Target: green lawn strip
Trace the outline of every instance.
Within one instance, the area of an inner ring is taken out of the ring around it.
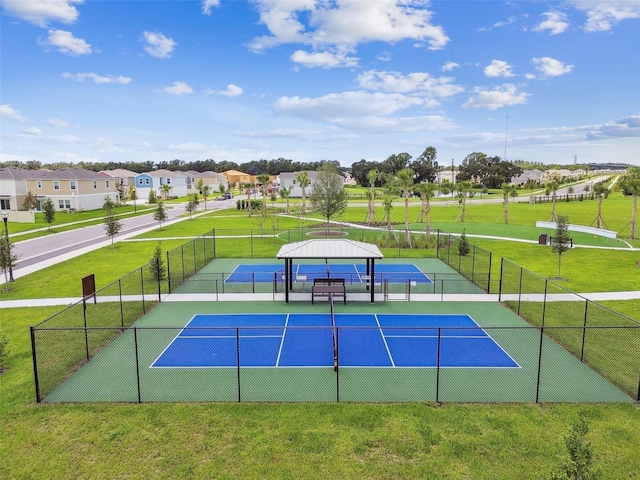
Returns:
[[[633,477],[640,467],[636,446],[640,443],[639,408],[622,404],[595,405],[511,404],[496,405],[364,404],[308,403],[218,403],[208,404],[186,403],[34,405],[30,341],[27,327],[57,308],[3,309],[2,333],[10,339],[9,370],[2,375],[0,458],[7,478],[168,478],[244,478],[267,477],[290,478],[408,478],[425,477],[439,479],[487,478],[510,479],[536,479],[554,470],[566,455],[563,439],[579,412],[585,412],[591,429],[588,438],[593,445],[595,465],[604,480]]]
[[[73,213],[57,212],[55,221],[49,230],[49,225],[44,219],[44,213],[35,213],[35,223],[21,223],[11,222],[9,228],[10,233],[12,236],[12,241],[17,242],[61,232],[78,229],[88,226],[102,224],[105,215],[105,211],[101,209],[89,211]],[[122,219],[138,216],[150,213],[154,210],[147,207],[138,207],[135,211],[133,206],[122,206],[116,208],[114,211],[117,216]],[[21,234],[14,236],[17,233]]]
[[[576,248],[562,254],[561,273],[562,281],[556,282],[561,286],[574,292],[623,291],[633,291],[640,290],[640,268],[637,264],[640,260],[640,251],[603,250],[595,249],[580,249]],[[557,276],[558,256],[552,252],[550,247],[525,244],[517,244],[478,238],[473,238],[470,242],[493,253],[493,278],[499,278],[500,268],[500,259],[505,258],[518,265],[526,268],[542,277],[539,281],[542,285],[545,278],[552,278]]]

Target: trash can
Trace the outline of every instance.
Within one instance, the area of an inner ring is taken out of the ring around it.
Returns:
[[[539,245],[547,245],[547,234],[545,233],[546,234],[541,234],[539,237]]]

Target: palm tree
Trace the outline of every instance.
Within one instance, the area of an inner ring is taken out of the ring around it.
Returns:
[[[368,195],[368,211],[366,221],[367,225],[372,225],[376,223],[375,208],[375,202],[376,192],[375,183],[380,177],[380,172],[376,169],[371,169],[367,174],[367,178],[370,185],[370,189]]]
[[[286,214],[288,215],[290,212],[290,201],[289,203],[290,196],[293,186],[289,186],[291,187],[280,187],[279,192],[281,198],[286,199]]]
[[[301,214],[304,215],[306,214],[306,188],[310,183],[309,176],[307,171],[301,171],[296,174],[296,180],[301,188],[302,194],[302,201]]]
[[[405,209],[404,216],[404,225],[406,245],[411,249],[411,238],[409,230],[409,200],[410,190],[413,185],[413,177],[414,173],[411,168],[406,168],[399,171],[397,174],[398,187],[402,190],[402,195],[404,199],[404,205]]]
[[[387,225],[388,241],[391,242],[392,234],[391,212],[393,208],[393,203],[395,199],[395,194],[391,191],[385,191],[383,198],[383,208],[385,213],[385,217],[387,221]]]
[[[267,209],[267,197],[269,188],[271,184],[270,177],[267,173],[257,175],[257,180],[260,184],[260,190],[263,198],[262,207],[264,213]]]
[[[504,211],[504,223],[508,225],[508,211],[509,197],[513,197],[517,196],[517,187],[518,186],[504,182],[501,186],[503,192],[503,196],[504,202],[503,201]]]
[[[425,231],[427,240],[429,241],[431,236],[430,201],[435,195],[437,185],[432,183],[419,183],[415,189],[420,194],[421,202],[421,210],[415,223],[425,221]]]
[[[169,184],[168,183],[164,183],[161,187],[161,189],[164,195],[165,200],[168,200],[170,191],[171,191],[173,187]]]
[[[596,227],[600,229],[604,222],[602,219],[602,205],[603,199],[608,197],[609,191],[608,187],[603,183],[597,183],[593,188],[593,194],[597,197],[598,201],[598,213],[595,221],[596,223]]]

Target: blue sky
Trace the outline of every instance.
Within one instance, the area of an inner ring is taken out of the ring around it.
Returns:
[[[346,167],[362,159],[379,162],[392,154],[406,152],[416,158],[428,146],[436,147],[440,164],[458,163],[471,152],[546,163],[611,162],[640,163],[640,0],[493,1],[353,0],[163,0],[1,0],[0,161],[74,162],[204,160],[243,162],[281,157],[299,161],[337,160]]]

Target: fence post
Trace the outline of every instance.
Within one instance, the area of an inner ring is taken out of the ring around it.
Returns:
[[[499,288],[499,293],[498,291],[499,297],[499,302],[502,302],[502,294],[503,278],[504,258],[504,257],[501,258],[500,269]]]
[[[544,331],[544,320],[540,330],[539,352],[538,361],[537,375],[535,403],[539,403],[540,386],[541,372],[541,361],[543,345]]]
[[[168,287],[168,291],[169,295],[172,291],[171,290],[171,276],[170,259],[170,255],[169,251],[166,252],[167,262],[167,277]]]
[[[492,252],[489,252],[488,272],[488,278],[487,289],[487,293],[491,293],[491,281],[492,261]]]
[[[32,353],[32,357],[34,373],[36,400],[39,403],[41,399],[40,396],[39,380],[38,373],[36,352],[35,331],[35,327],[30,325],[30,332]]]
[[[137,334],[137,329],[138,328],[134,327],[134,345],[136,365],[137,390],[138,403],[141,403],[141,392],[140,380],[139,357],[138,345]]]
[[[192,241],[193,247],[193,270],[194,276],[196,272],[197,274],[198,269],[197,264],[197,252],[196,254],[197,248],[197,239],[195,239]]]
[[[238,402],[241,402],[241,387],[240,364],[240,352],[239,331],[239,327],[236,327],[236,349],[237,371],[237,386],[238,398]]]
[[[442,327],[438,327],[437,351],[436,377],[436,403],[439,403],[439,394],[440,374],[440,367],[441,345],[441,331]]]
[[[83,315],[84,329],[85,343],[86,357],[88,361],[90,358],[88,340],[87,318],[86,313],[86,302],[83,298]]]
[[[143,270],[144,269],[140,268],[141,292],[142,300],[142,306],[143,314],[147,313],[146,312],[145,300],[144,285],[144,275]]]
[[[161,282],[160,265],[160,258],[156,258],[158,259],[153,259],[157,262],[157,266],[156,271],[158,272],[157,281],[158,301],[159,302],[161,302]]]
[[[124,311],[122,294],[122,290],[121,279],[118,279],[119,299],[120,312],[121,322],[121,331],[125,330],[124,329]]]
[[[185,281],[185,268],[184,249],[184,245],[182,245],[181,248],[181,258],[182,276],[182,283],[186,282]]]
[[[586,337],[588,314],[588,309],[589,301],[590,300],[586,299],[585,304],[584,318],[583,327],[583,331],[581,349],[581,354],[580,359],[583,363]]]
[[[440,248],[440,230],[438,227],[436,235],[436,258],[440,259],[440,252],[439,254]]]
[[[339,328],[337,327],[335,328],[336,344],[336,366],[335,370],[336,376],[336,402],[339,403],[340,401],[340,395],[339,370]]]
[[[216,256],[216,233],[215,229],[212,229],[212,234],[213,252],[213,257],[215,260]]]
[[[520,269],[519,287],[518,290],[518,304],[517,311],[518,317],[520,314],[522,292],[523,273],[524,269],[522,266]]]
[[[250,229],[250,252],[251,258],[254,258],[253,247],[253,229]]]
[[[476,247],[474,244],[473,246],[472,263],[471,280],[474,284],[475,286],[475,267],[476,251]]]

